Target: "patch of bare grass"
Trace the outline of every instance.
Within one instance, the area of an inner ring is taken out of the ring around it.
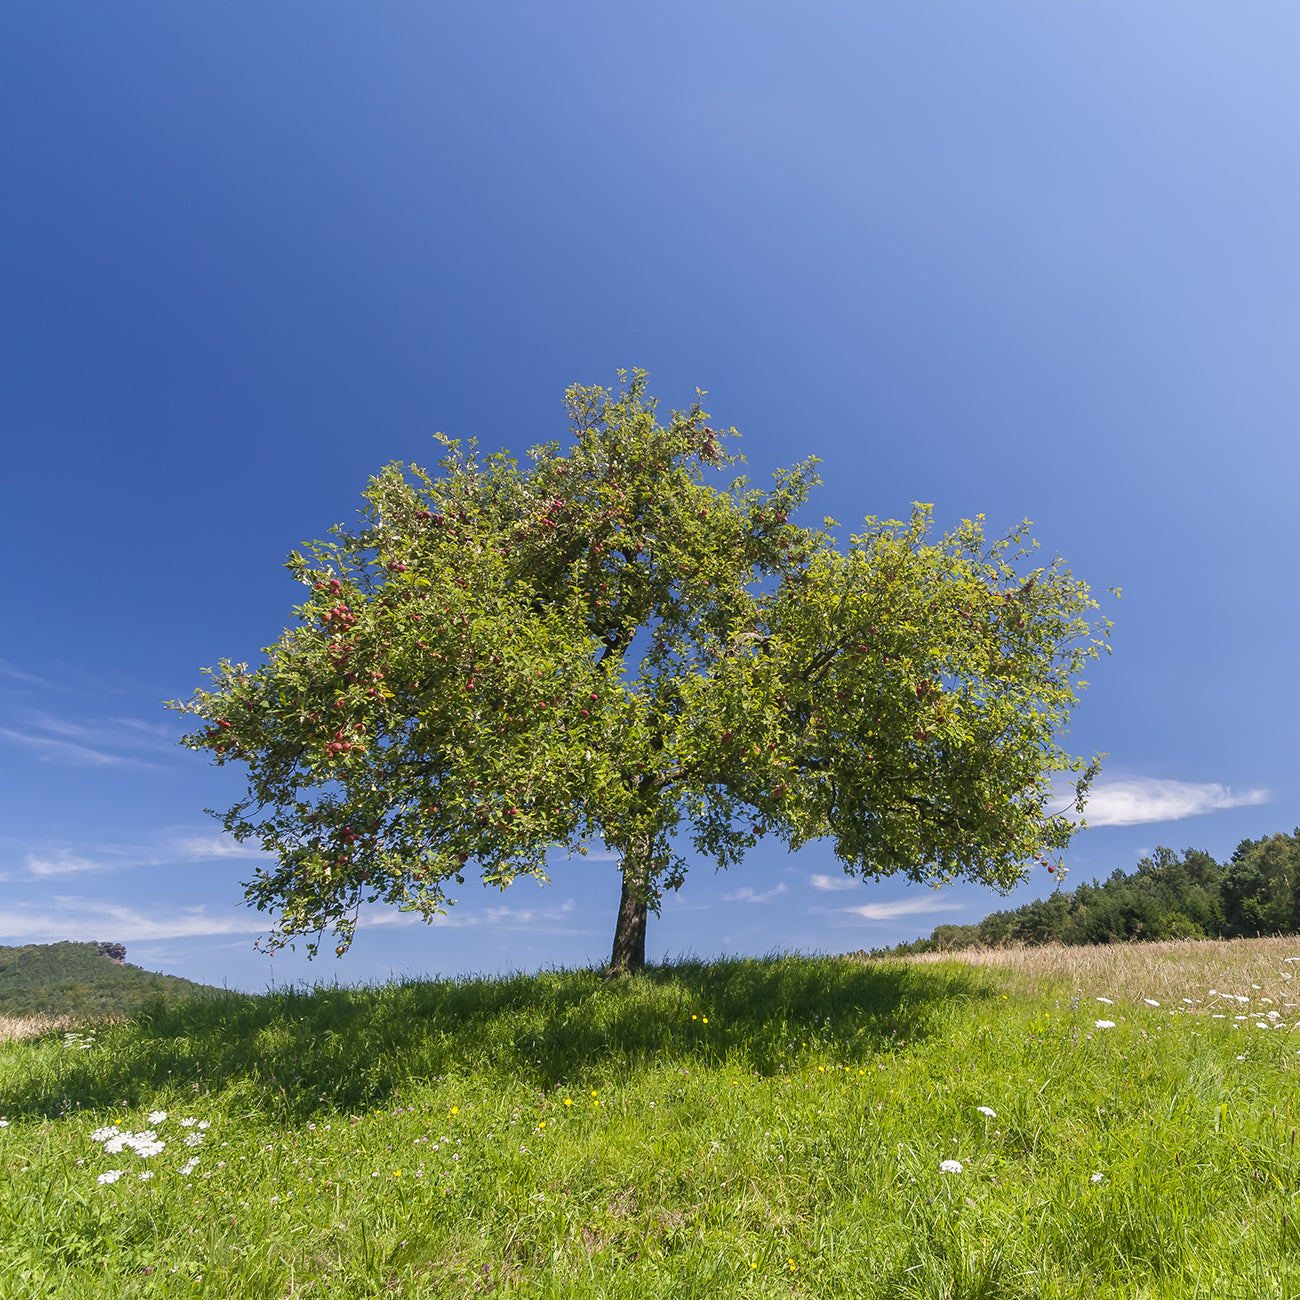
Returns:
[[[64,1031],[78,1027],[81,1023],[78,1018],[66,1015],[55,1016],[45,1015],[38,1015],[29,1017],[16,1017],[0,1016],[0,1041],[16,1041],[39,1036],[46,1033]]]
[[[964,949],[947,953],[918,954],[900,958],[864,959],[870,961],[902,961],[918,964],[958,962],[1005,971],[1030,993],[1040,993],[1062,985],[1122,1001],[1138,1002],[1147,997],[1178,1004],[1184,998],[1202,998],[1208,989],[1250,994],[1253,986],[1270,997],[1288,993],[1300,977],[1300,939],[1300,935],[1223,940],[1183,940],[1102,945],[1046,945]]]

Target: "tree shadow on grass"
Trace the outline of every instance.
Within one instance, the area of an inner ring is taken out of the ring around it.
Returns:
[[[794,1067],[802,1057],[848,1066],[939,1032],[957,1003],[996,996],[987,978],[974,967],[859,963],[830,958],[774,957],[666,964],[609,984],[595,970],[557,971],[525,976],[276,991],[260,996],[229,994],[154,1006],[125,1024],[103,1027],[93,1052],[68,1051],[51,1038],[22,1065],[0,1095],[10,1117],[146,1104],[182,1105],[184,1096],[236,1093],[251,1109],[296,1122],[320,1113],[352,1112],[388,1103],[416,1083],[474,1075],[545,1088],[562,1083],[615,1082],[649,1069],[717,1066],[766,1076]]]

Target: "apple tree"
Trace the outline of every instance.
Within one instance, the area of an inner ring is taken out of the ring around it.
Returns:
[[[347,950],[362,905],[386,904],[434,918],[471,872],[502,890],[523,874],[545,881],[553,855],[601,842],[616,854],[623,883],[609,970],[618,974],[644,965],[647,914],[683,882],[692,855],[731,868],[761,836],[777,836],[792,848],[826,838],[847,872],[873,878],[895,873],[933,884],[964,878],[1007,889],[1066,847],[1076,823],[1052,808],[1054,780],[1071,773],[1079,807],[1095,767],[1059,748],[1085,661],[1103,649],[1108,628],[1086,586],[1058,561],[1034,565],[1025,527],[990,542],[978,517],[931,541],[929,508],[917,504],[906,522],[869,519],[848,545],[795,519],[817,481],[813,460],[776,473],[768,489],[717,476],[741,459],[699,405],[662,417],[638,370],[614,389],[574,386],[566,395],[572,440],[533,447],[525,463],[444,438],[438,472],[392,464],[369,481],[358,523],[290,556],[287,567],[306,589],[291,624],[256,667],[223,661],[182,709],[203,721],[182,743],[248,769],[248,796],[220,815],[226,829],[273,855],[245,884],[247,901],[272,914],[271,948],[307,935],[312,956],[327,931]]]

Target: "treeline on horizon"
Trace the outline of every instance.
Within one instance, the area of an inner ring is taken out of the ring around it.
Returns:
[[[974,925],[939,924],[928,937],[870,951],[876,957],[951,951],[978,946],[992,947],[1053,942],[1080,945],[1189,938],[1250,937],[1300,932],[1300,830],[1242,842],[1225,864],[1217,861],[1207,852],[1188,848],[1182,855],[1160,846],[1131,872],[1118,869],[1104,882],[1096,880],[1010,910],[994,912]]]

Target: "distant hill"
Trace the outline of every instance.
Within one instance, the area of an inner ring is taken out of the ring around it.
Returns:
[[[178,977],[148,971],[125,962],[126,948],[121,944],[64,942],[0,948],[0,1016],[70,1015],[85,1016],[130,1014],[154,998],[201,997],[222,991]]]

